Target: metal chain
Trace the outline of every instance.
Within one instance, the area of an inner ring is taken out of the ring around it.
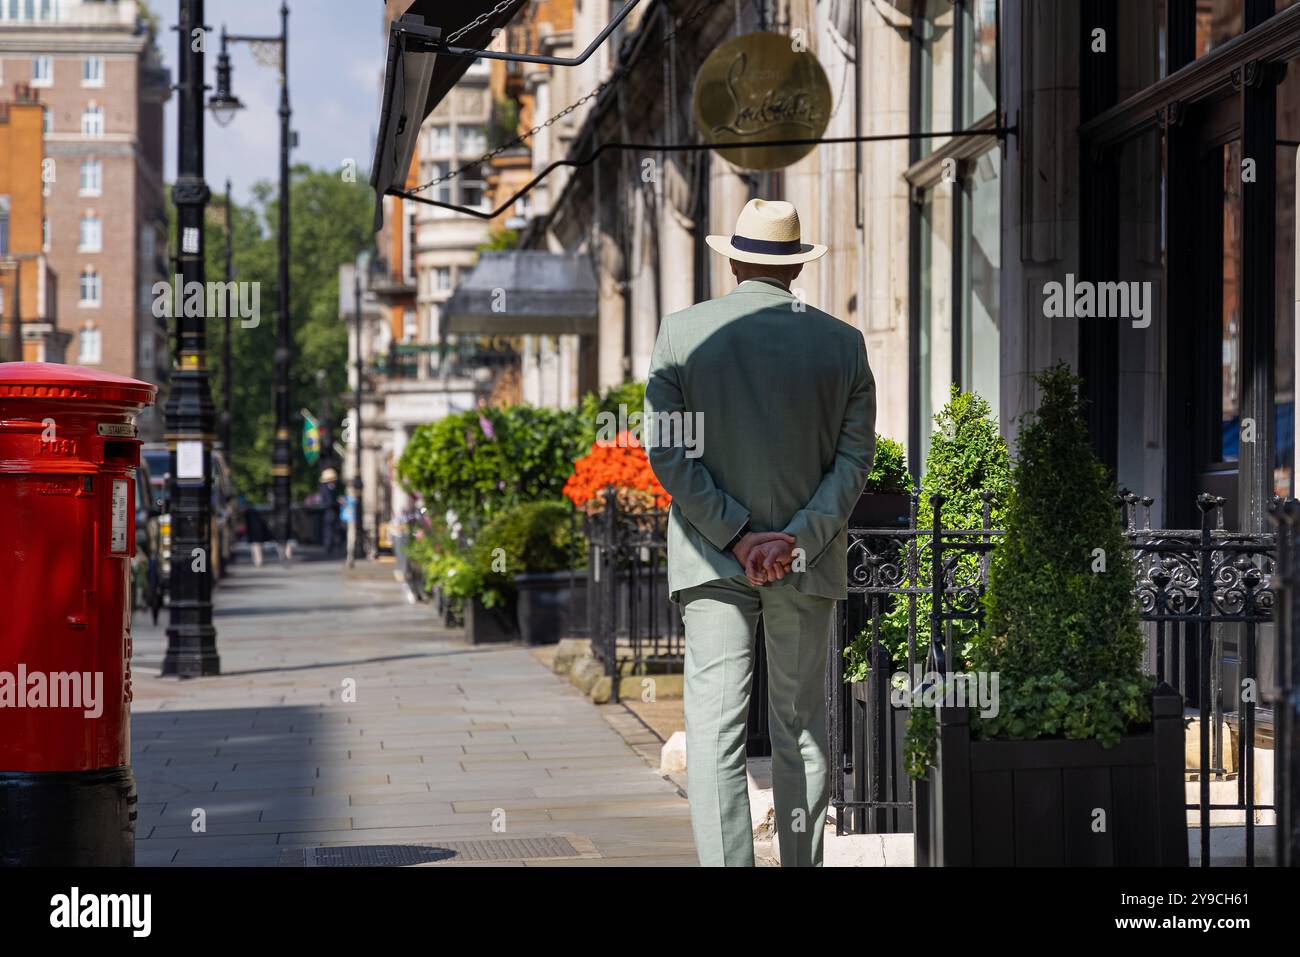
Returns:
[[[608,87],[622,80],[630,71],[632,63],[626,63],[588,93],[542,123],[474,160],[416,187],[407,192],[414,194],[427,190],[449,181],[506,151],[520,145],[601,94]],[[700,7],[678,24],[677,28],[667,35],[654,47],[649,49],[647,53],[655,52],[674,40],[682,31],[715,7],[720,5],[727,0],[707,0]]]
[[[450,35],[445,40],[446,45],[451,46],[467,33],[493,20],[500,14],[504,12],[514,4],[521,0],[501,0],[493,9],[481,14],[472,21]]]

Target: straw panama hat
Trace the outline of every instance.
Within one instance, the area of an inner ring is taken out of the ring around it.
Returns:
[[[733,236],[708,235],[705,240],[712,249],[732,259],[755,264],[774,265],[792,265],[816,260],[827,252],[828,246],[801,242],[799,214],[796,208],[789,202],[751,199],[739,213]]]
[[[338,476],[336,470],[332,468],[326,468],[321,474],[321,482],[326,483],[337,481]]]

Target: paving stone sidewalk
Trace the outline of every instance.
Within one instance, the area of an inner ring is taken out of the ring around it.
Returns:
[[[316,847],[376,848],[417,844],[450,848],[458,853],[424,853],[439,866],[696,865],[686,801],[614,728],[635,739],[636,719],[625,711],[607,718],[573,687],[548,673],[530,650],[521,646],[470,647],[454,632],[438,629],[427,607],[406,605],[389,565],[349,574],[339,562],[306,561],[255,568],[244,558],[217,590],[215,619],[223,671],[219,677],[189,680],[157,677],[165,645],[166,612],[156,628],[141,614],[134,621],[133,759],[139,790],[138,865],[319,866]],[[562,842],[519,842],[521,838],[562,838]]]

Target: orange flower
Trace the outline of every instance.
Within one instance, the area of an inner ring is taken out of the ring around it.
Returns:
[[[574,462],[574,472],[566,482],[563,492],[579,508],[588,513],[600,512],[604,507],[603,489],[614,486],[620,510],[637,512],[668,508],[671,498],[652,472],[646,453],[635,436],[626,431],[619,433],[614,442],[606,444],[598,440],[588,453]]]

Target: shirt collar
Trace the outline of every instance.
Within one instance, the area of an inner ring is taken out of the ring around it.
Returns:
[[[788,297],[793,295],[787,287],[776,279],[767,277],[754,277],[738,284],[732,292],[759,292],[772,293]]]

